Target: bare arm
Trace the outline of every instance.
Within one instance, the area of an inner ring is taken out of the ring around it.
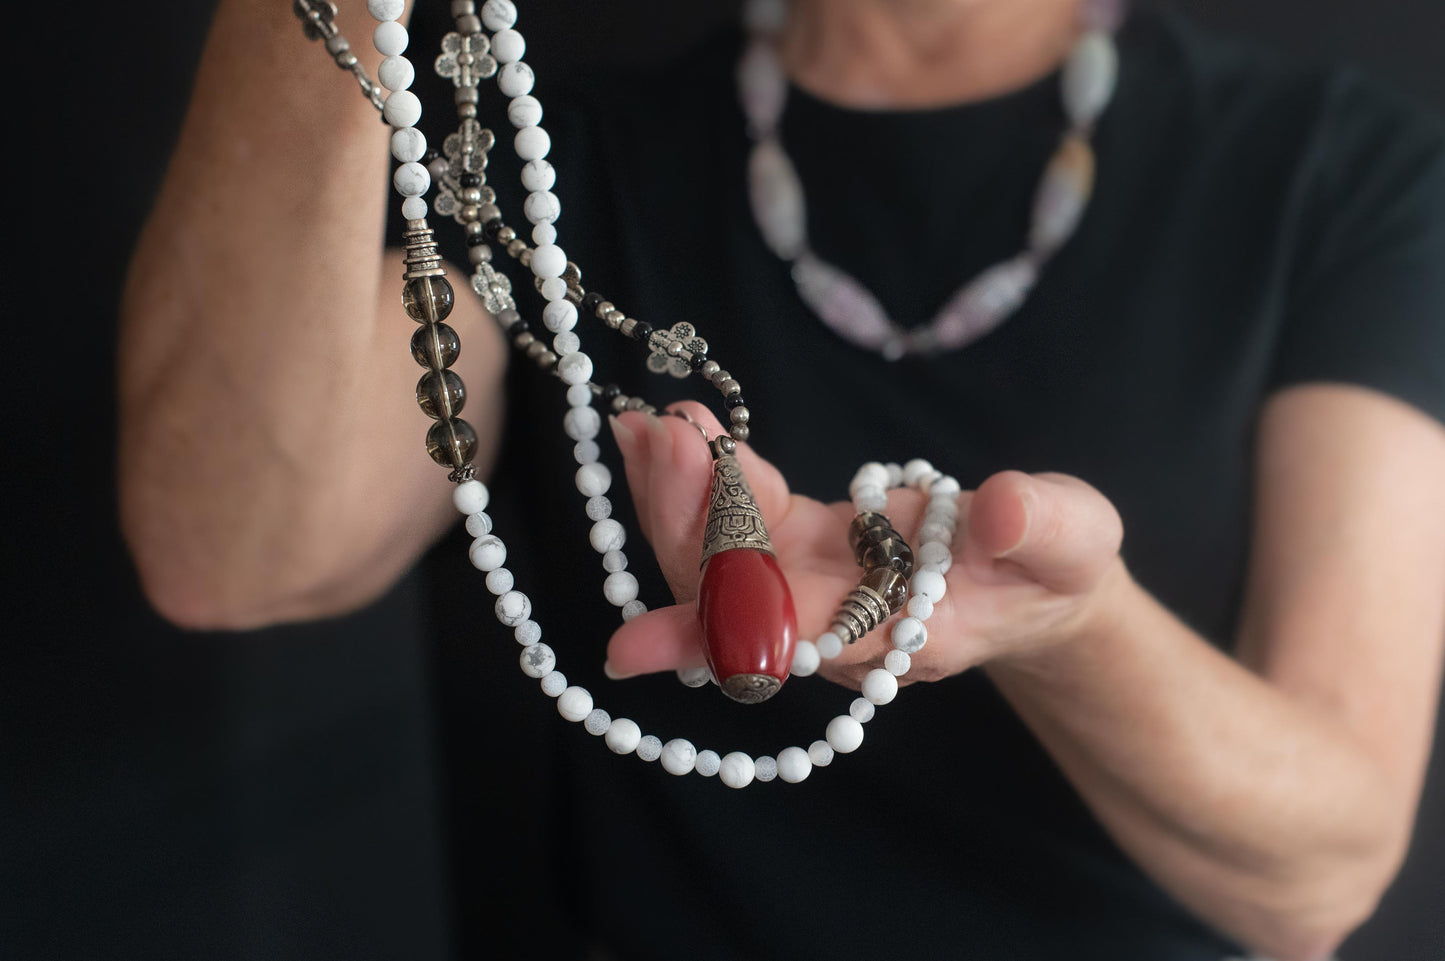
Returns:
[[[383,252],[388,160],[386,130],[374,109],[318,46],[305,41],[288,2],[226,0],[219,5],[176,152],[130,268],[123,304],[120,358],[120,473],[122,524],[148,596],[163,614],[184,626],[233,628],[329,614],[357,606],[385,590],[436,536],[449,515],[445,475],[423,453],[426,418],[411,399],[420,371],[406,348],[414,326],[400,308],[401,260]],[[465,343],[458,369],[470,392],[464,416],[479,430],[483,470],[492,456],[500,420],[500,377],[505,357],[499,333],[472,298],[459,297],[450,321]],[[361,4],[346,4],[337,22],[373,75],[372,24]]]

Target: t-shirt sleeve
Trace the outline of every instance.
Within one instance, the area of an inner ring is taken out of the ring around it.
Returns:
[[[1343,382],[1375,389],[1406,401],[1445,423],[1445,129],[1436,119],[1350,74],[1335,77],[1311,159],[1311,168],[1303,189],[1297,266],[1294,273],[1272,374],[1274,388],[1309,382]]]

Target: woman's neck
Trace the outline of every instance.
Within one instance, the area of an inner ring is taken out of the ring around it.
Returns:
[[[839,105],[866,108],[929,108],[980,100],[1019,88],[1049,73],[1062,61],[1077,33],[1079,0],[793,0],[781,44],[781,58],[790,77],[810,93]]]

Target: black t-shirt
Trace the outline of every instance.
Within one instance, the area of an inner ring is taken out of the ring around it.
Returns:
[[[1137,14],[1122,30],[1119,92],[1094,137],[1100,171],[1086,218],[1014,318],[963,351],[891,363],[836,338],[799,302],[786,265],[766,249],[748,211],[744,174],[748,145],[732,82],[741,39],[724,36],[660,75],[598,78],[569,107],[543,86],[563,208],[558,240],[584,268],[583,282],[656,328],[691,320],[742,383],[755,419],[752,442],[802,494],[838,501],[859,462],[926,457],[970,487],[1001,468],[1075,473],[1106,493],[1125,519],[1124,555],[1135,579],[1210,641],[1228,648],[1238,618],[1249,538],[1255,417],[1271,392],[1302,381],[1344,381],[1388,392],[1445,420],[1445,141],[1439,127],[1348,72],[1296,70],[1167,16]],[[584,944],[624,958],[1218,959],[1238,949],[1180,908],[1121,854],[981,671],[907,689],[869,724],[863,748],[798,784],[757,784],[742,792],[610,753],[516,671],[517,645],[491,621],[492,599],[466,564],[461,534],[430,558],[442,634],[454,853],[464,949],[577,956]],[[1034,188],[1064,125],[1054,75],[1011,94],[967,106],[898,114],[840,109],[793,89],[781,131],[806,187],[810,237],[817,252],[863,281],[902,324],[924,323],[969,276],[1023,249]],[[663,677],[610,683],[599,670],[616,612],[602,600],[600,559],[589,549],[557,382],[518,362],[511,373],[509,437],[493,484],[499,531],[566,677],[593,690],[599,705],[659,736],[758,755],[812,742],[855,695],[818,678],[794,679],[773,702],[745,708]],[[681,385],[644,374],[645,351],[587,320],[578,328],[604,379],[660,400],[717,397],[695,378]],[[630,554],[653,604],[667,598],[634,529]],[[489,177],[517,211],[516,163],[499,150]]]

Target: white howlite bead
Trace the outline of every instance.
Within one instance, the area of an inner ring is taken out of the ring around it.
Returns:
[[[566,677],[562,672],[555,670],[541,678],[541,688],[544,694],[550,697],[558,697],[567,689],[568,685]]]
[[[676,670],[677,679],[688,688],[700,688],[711,682],[711,673],[707,665],[697,667],[683,668]]]
[[[635,722],[627,718],[617,718],[612,720],[604,739],[608,748],[616,754],[623,755],[633,752],[638,746],[641,736],[640,728]]]
[[[935,519],[956,519],[959,512],[957,494],[940,497],[932,497],[925,511],[926,516]]]
[[[407,162],[398,166],[393,175],[393,184],[398,193],[406,197],[420,196],[426,193],[430,186],[430,175],[425,166],[416,162]]]
[[[601,416],[593,407],[571,407],[564,417],[564,430],[568,437],[575,441],[591,440],[597,436],[600,431],[601,421]]]
[[[457,484],[453,490],[452,497],[454,505],[459,512],[466,515],[471,515],[484,511],[489,503],[489,491],[481,481],[470,479]]]
[[[888,487],[895,487],[902,484],[902,467],[898,464],[894,462],[889,462],[884,465],[888,473]]]
[[[825,767],[832,763],[835,751],[826,741],[821,739],[813,742],[808,749],[808,756],[811,763],[814,767]]]
[[[534,224],[550,224],[556,221],[560,215],[560,202],[556,195],[548,190],[531,192],[524,202],[524,214],[528,221]]]
[[[542,281],[538,289],[544,299],[550,302],[560,300],[566,297],[569,289],[565,280],[560,277],[553,277]]]
[[[525,53],[526,45],[522,33],[510,28],[498,31],[492,37],[490,51],[493,57],[501,64],[508,64],[521,60]]]
[[[536,247],[533,251],[531,261],[531,269],[536,276],[543,278],[560,277],[565,269],[566,265],[566,254],[560,246],[553,244]]]
[[[595,440],[587,439],[578,441],[574,446],[573,451],[574,460],[580,465],[595,463],[600,459],[600,446]]]
[[[584,688],[577,686],[569,686],[557,698],[557,708],[560,715],[568,721],[577,722],[585,720],[593,709],[593,699],[590,693]]]
[[[556,659],[555,652],[547,645],[542,643],[535,643],[521,650],[519,661],[522,670],[527,676],[540,679],[555,671]]]
[[[895,648],[911,654],[921,650],[926,643],[927,635],[927,630],[921,619],[910,616],[902,619],[895,624],[891,632],[891,640]]]
[[[615,519],[609,518],[597,522],[593,525],[589,533],[589,541],[594,550],[601,554],[605,554],[611,551],[619,551],[625,546],[626,534],[622,524]]]
[[[784,781],[790,783],[798,783],[806,779],[811,772],[812,765],[807,751],[800,747],[794,746],[783,749],[778,753],[776,761],[778,776]]]
[[[628,560],[625,553],[619,550],[613,550],[603,555],[603,568],[608,573],[615,573],[626,569],[628,565]],[[589,500],[589,504],[594,500],[608,500],[604,498],[595,498]]]
[[[889,478],[887,469],[883,464],[876,462],[870,462],[861,466],[855,475],[850,485],[849,491],[851,497],[857,489],[863,487],[876,487],[885,490],[889,485]]]
[[[930,486],[928,493],[931,498],[949,498],[951,503],[953,497],[961,491],[961,486],[955,477],[945,476],[935,480]]]
[[[409,40],[408,32],[404,26],[392,19],[378,24],[373,33],[373,42],[377,51],[385,57],[399,56],[406,50]]]
[[[952,532],[946,523],[931,521],[926,521],[920,528],[919,537],[920,544],[932,541],[944,543],[951,541]]]
[[[367,0],[367,9],[372,16],[379,21],[394,21],[400,18],[404,10],[404,0]]]
[[[475,538],[491,533],[492,529],[492,522],[490,516],[483,512],[479,512],[468,516],[465,524],[468,534]]]
[[[580,339],[576,333],[571,331],[564,331],[555,336],[553,342],[553,349],[560,357],[577,352],[580,348]],[[572,385],[569,389],[569,396],[571,389],[579,387],[587,391],[590,399],[591,391],[586,383]],[[581,406],[577,403],[572,406]]]
[[[629,572],[623,571],[610,574],[604,581],[603,588],[604,595],[607,601],[614,606],[620,607],[637,598],[639,587],[636,577]]]
[[[503,624],[509,627],[515,627],[529,619],[532,609],[531,601],[524,593],[514,590],[509,590],[497,598],[494,609],[497,619]]]
[[[533,645],[539,642],[542,636],[542,630],[540,624],[529,619],[514,629],[514,639],[524,647]]]
[[[806,640],[800,640],[796,643],[794,655],[790,670],[791,674],[797,676],[810,676],[817,671],[821,663],[821,657],[817,647],[813,642]]]
[[[377,74],[379,83],[390,91],[409,89],[415,79],[415,69],[409,60],[403,57],[387,57],[379,64]]]
[[[572,330],[577,323],[578,315],[575,305],[565,300],[558,300],[547,304],[542,313],[543,324],[549,332],[558,333]]]
[[[897,678],[906,674],[911,667],[911,655],[903,651],[895,649],[889,651],[884,660],[885,669]]]
[[[386,122],[395,128],[414,126],[421,116],[421,104],[419,98],[411,90],[395,90],[388,95],[383,106],[383,116]]]
[[[670,774],[681,776],[691,773],[696,764],[697,752],[693,744],[686,739],[674,738],[663,745],[660,756],[662,767]]]
[[[761,782],[769,782],[776,778],[778,771],[776,759],[771,756],[764,755],[759,757],[755,761],[755,778]]]
[[[864,697],[854,698],[850,705],[850,716],[861,724],[871,721],[875,715],[876,707]]]
[[[622,619],[625,623],[647,612],[647,608],[644,602],[640,600],[633,600],[624,605],[621,610]]]
[[[721,758],[715,751],[707,749],[697,753],[695,764],[695,769],[702,777],[712,777],[718,774],[721,766]]]
[[[485,582],[488,589],[493,595],[503,595],[511,591],[514,585],[514,577],[511,571],[505,568],[499,568],[486,574]]]
[[[943,575],[935,571],[921,570],[914,574],[911,583],[911,593],[916,596],[922,596],[926,597],[935,604],[944,597],[947,591],[947,582]]]
[[[585,506],[586,516],[594,522],[610,517],[613,506],[607,497],[599,495],[588,499]],[[625,567],[625,558],[623,566]]]
[[[578,351],[559,359],[557,366],[558,375],[565,383],[572,384],[583,383],[591,378],[593,371],[593,363],[589,356],[583,352]]]
[[[530,93],[535,81],[535,76],[529,65],[522,61],[518,61],[501,67],[497,75],[498,87],[505,96],[513,98]]]
[[[922,621],[930,617],[934,608],[934,604],[927,596],[915,595],[908,600],[906,607],[907,614]]]
[[[518,128],[539,125],[543,112],[541,102],[531,95],[523,95],[510,101],[507,112],[508,120],[514,127]]]
[[[738,789],[744,788],[751,783],[755,775],[755,764],[750,756],[741,752],[731,752],[721,758],[719,773],[720,780],[728,787]]]
[[[543,127],[533,125],[518,130],[514,137],[514,149],[518,157],[524,161],[530,161],[545,158],[549,152],[551,144],[550,136]]]
[[[469,550],[469,559],[476,568],[485,572],[489,572],[502,566],[506,559],[506,549],[504,543],[494,535],[486,535],[475,539]]]
[[[394,130],[390,142],[391,153],[394,159],[402,163],[419,161],[425,154],[426,148],[426,138],[416,127],[402,127]],[[428,176],[430,179],[430,169],[428,168]]]
[[[575,481],[578,489],[586,498],[606,494],[610,487],[611,481],[611,474],[609,469],[605,464],[598,463],[579,466],[575,476]]]
[[[584,729],[590,734],[597,736],[605,735],[610,728],[611,718],[607,711],[600,708],[594,708],[588,715],[584,721]]]
[[[841,637],[833,632],[829,631],[820,635],[816,642],[816,646],[821,659],[830,660],[839,656],[844,646]]]
[[[593,396],[591,389],[585,382],[569,386],[566,392],[566,398],[570,407],[583,407],[590,406]]]
[[[406,197],[401,206],[402,215],[405,220],[419,220],[425,218],[428,213],[428,204],[424,199],[419,197]]]
[[[532,237],[534,245],[542,245],[555,243],[557,236],[557,232],[555,226],[550,223],[543,222],[534,224],[532,231]]]
[[[889,703],[896,697],[898,690],[898,684],[896,676],[886,669],[873,669],[865,676],[861,686],[861,695],[874,705],[884,705]]]
[[[864,735],[864,728],[856,719],[847,715],[840,715],[831,720],[826,729],[826,741],[835,752],[845,754],[853,752],[861,745]]]
[[[515,5],[509,0],[486,0],[481,9],[481,20],[488,30],[495,31],[511,28],[516,23],[517,11]]]
[[[932,569],[945,574],[952,566],[952,554],[949,546],[939,541],[927,541],[920,546],[917,556],[919,566],[925,570]]]
[[[524,165],[521,172],[521,181],[525,189],[532,192],[551,189],[555,184],[555,169],[547,160],[533,160]]]
[[[640,740],[636,750],[637,756],[642,760],[649,763],[658,760],[662,751],[662,741],[654,735],[644,735]]]
[[[1108,104],[1114,92],[1118,69],[1117,51],[1111,36],[1106,31],[1091,30],[1079,38],[1065,63],[1062,76],[1062,97],[1066,113],[1075,127],[1084,127],[1093,123]]]
[[[853,496],[853,504],[856,512],[883,512],[887,510],[888,504],[887,495],[883,488],[869,485],[858,488],[857,492]]]
[[[933,466],[926,460],[919,458],[908,461],[902,468],[902,482],[908,486],[917,487],[923,479],[935,473]]]

